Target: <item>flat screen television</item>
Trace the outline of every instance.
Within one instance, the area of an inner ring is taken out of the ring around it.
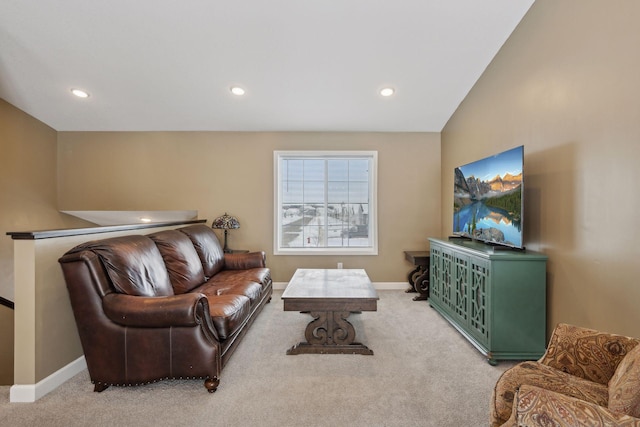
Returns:
[[[523,249],[523,180],[524,147],[520,146],[492,156],[455,168],[454,173],[454,197],[453,230],[454,236],[469,238],[491,244]]]

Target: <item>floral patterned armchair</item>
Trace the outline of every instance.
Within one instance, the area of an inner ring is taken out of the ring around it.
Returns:
[[[640,426],[640,340],[566,324],[559,324],[553,332],[547,350],[540,360],[523,362],[504,372],[495,386],[491,402],[491,427],[550,426]]]

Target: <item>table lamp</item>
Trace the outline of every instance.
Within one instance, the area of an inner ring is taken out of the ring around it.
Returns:
[[[212,228],[217,229],[224,229],[224,241],[223,252],[227,253],[231,252],[227,244],[227,234],[229,229],[236,229],[240,228],[239,221],[235,217],[228,215],[225,211],[225,214],[215,219],[212,224]]]

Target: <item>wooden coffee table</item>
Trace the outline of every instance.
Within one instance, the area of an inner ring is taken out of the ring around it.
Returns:
[[[282,296],[285,311],[298,311],[310,314],[314,318],[307,326],[305,332],[306,342],[300,342],[287,350],[287,355],[308,354],[354,354],[373,355],[373,351],[361,343],[355,342],[355,328],[347,319],[352,312],[377,311],[378,295],[364,269],[297,269]]]

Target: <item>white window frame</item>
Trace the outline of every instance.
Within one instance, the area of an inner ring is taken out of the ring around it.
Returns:
[[[377,171],[378,167],[377,156],[377,151],[274,151],[274,255],[378,255],[377,189]],[[282,221],[281,202],[282,198],[281,191],[280,160],[288,157],[316,159],[346,158],[369,159],[372,166],[369,171],[369,230],[370,234],[369,239],[370,245],[365,247],[299,247],[293,248],[281,246],[281,234]]]

